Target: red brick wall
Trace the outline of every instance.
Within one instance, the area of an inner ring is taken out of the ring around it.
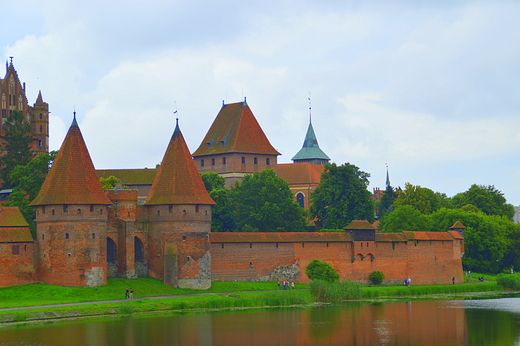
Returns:
[[[27,243],[0,243],[0,264],[0,287],[4,287],[31,283],[37,279],[37,274],[33,265],[34,243],[31,242]]]

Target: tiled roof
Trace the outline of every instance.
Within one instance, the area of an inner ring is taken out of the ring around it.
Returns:
[[[274,155],[281,155],[270,143],[246,102],[238,102],[240,103],[224,104],[199,147],[193,154],[194,157],[201,156],[228,153],[244,153]]]
[[[32,242],[34,241],[32,237],[28,226],[24,227],[12,228],[0,228],[0,243],[21,242]]]
[[[308,161],[303,163],[278,164],[277,168],[277,172],[278,176],[285,180],[290,184],[305,184],[312,183],[319,184],[324,169],[324,165],[314,165]]]
[[[117,178],[121,181],[123,185],[151,185],[158,170],[154,168],[152,169],[110,169],[96,170],[98,177],[109,178],[107,177],[113,176]]]
[[[18,207],[14,207],[0,206],[0,228],[9,227],[27,227],[28,223],[23,216]]]
[[[226,243],[237,243],[260,242],[337,242],[352,241],[351,236],[345,232],[271,232],[212,232],[210,235],[210,242],[217,243],[225,242]]]
[[[321,149],[318,144],[318,142],[311,123],[309,121],[309,125],[303,145],[299,152],[292,158],[293,161],[302,160],[309,160],[316,159],[331,160]]]
[[[463,229],[467,228],[460,222],[462,221],[457,221],[449,228],[452,229]]]
[[[453,238],[458,240],[462,240],[464,239],[462,235],[456,231],[448,231],[448,232]]]
[[[375,237],[375,241],[378,242],[404,242],[408,241],[408,239],[404,237],[405,236],[401,233],[386,233],[376,232]]]
[[[453,238],[449,233],[445,232],[417,232],[405,231],[403,232],[402,232],[404,236],[410,240],[422,240],[426,241],[433,240],[441,241],[442,240],[452,241],[454,239]]]
[[[71,204],[88,204],[109,205],[113,203],[106,197],[101,185],[75,117],[69,129],[64,141],[37,197],[31,202],[31,206],[42,205]]]
[[[205,187],[197,169],[181,132],[177,124],[163,159],[154,179],[149,195],[145,204],[150,205],[191,204],[202,204],[211,205],[216,204],[209,195]]]
[[[344,228],[344,229],[349,230],[364,230],[362,229],[373,230],[377,228],[375,227],[367,221],[365,220],[353,220],[350,224],[345,227]]]

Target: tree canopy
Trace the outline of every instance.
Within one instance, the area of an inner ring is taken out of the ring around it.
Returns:
[[[508,204],[502,192],[497,189],[492,185],[486,186],[474,184],[473,183],[467,191],[457,194],[452,198],[454,207],[459,208],[470,203],[486,214],[491,215],[501,215],[512,219],[515,213],[514,208],[511,204]]]
[[[431,189],[422,187],[418,185],[413,185],[407,182],[405,185],[405,189],[401,191],[395,201],[394,206],[401,206],[408,205],[413,207],[419,211],[423,214],[430,214],[441,207],[441,195],[431,190]]]
[[[2,168],[0,171],[0,179],[2,180],[4,188],[10,188],[14,186],[14,182],[11,181],[11,173],[16,166],[24,166],[34,158],[34,154],[31,149],[34,139],[31,133],[31,128],[29,123],[24,118],[22,112],[18,111],[13,111],[8,118],[4,119],[4,135],[1,136],[0,151],[4,155],[0,157],[0,165]]]
[[[390,213],[384,217],[380,225],[380,230],[383,232],[392,232],[415,231],[429,231],[431,228],[431,220],[428,215],[425,215],[410,205],[401,205],[403,206],[398,206]]]
[[[207,190],[209,194],[210,192],[219,188],[224,188],[226,179],[218,174],[219,173],[208,171],[210,172],[205,172],[199,173],[204,183],[206,190]]]
[[[106,190],[111,190],[115,188],[119,185],[120,187],[124,189],[128,189],[127,185],[122,185],[120,179],[114,176],[110,176],[106,178],[102,177],[99,178],[103,189]]]
[[[368,189],[370,174],[362,171],[356,166],[349,163],[346,163],[340,166],[333,164],[326,164],[325,169],[322,175],[320,184],[311,195],[311,203],[310,211],[311,217],[316,218],[323,228],[342,228],[346,226],[353,220],[363,220],[374,221],[374,208],[371,199],[371,195]]]

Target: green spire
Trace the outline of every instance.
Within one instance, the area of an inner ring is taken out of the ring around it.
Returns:
[[[302,149],[292,158],[293,162],[311,162],[314,164],[320,164],[329,163],[330,159],[320,148],[315,134],[313,128],[311,121],[310,121],[306,136],[303,145]]]

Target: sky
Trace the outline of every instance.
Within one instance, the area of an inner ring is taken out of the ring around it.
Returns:
[[[155,167],[161,161],[174,129],[176,116],[190,150],[196,150],[224,102],[241,102],[244,97],[273,146],[280,152],[279,163],[289,163],[302,146],[309,121],[309,94],[311,101],[312,123],[321,149],[338,165],[348,162],[371,174],[369,189],[385,187],[386,169],[388,165],[391,185],[404,187],[406,182],[452,196],[469,188],[472,184],[493,185],[503,193],[509,203],[520,206],[520,1],[448,1],[444,0],[346,1],[320,0],[237,1],[113,0],[109,1],[21,0],[3,3],[0,25],[0,48],[6,62],[11,57],[26,91],[30,106],[35,102],[39,89],[50,108],[50,149],[58,150],[72,121],[74,110],[95,167],[99,169]]]

